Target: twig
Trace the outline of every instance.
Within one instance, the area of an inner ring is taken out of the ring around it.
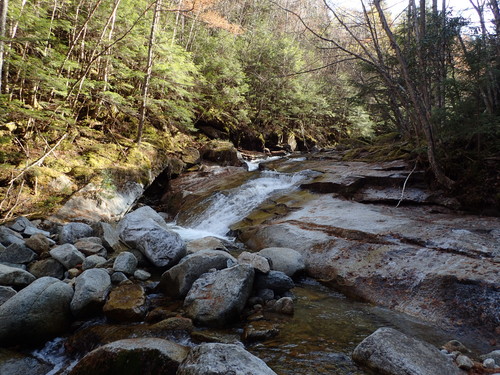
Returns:
[[[25,181],[23,180],[20,187],[19,192],[17,196],[16,201],[9,211],[8,211],[3,220],[4,222],[8,220],[12,214],[15,208],[18,206],[20,199],[24,186]]]
[[[416,162],[414,167],[410,173],[409,173],[404,182],[402,190],[400,199],[396,206],[397,209],[403,200],[406,187],[406,185],[410,177],[415,170],[417,166],[417,162]]]

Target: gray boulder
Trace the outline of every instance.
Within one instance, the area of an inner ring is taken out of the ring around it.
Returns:
[[[227,268],[227,260],[237,261],[229,254],[220,250],[201,250],[183,258],[178,264],[168,270],[161,276],[160,289],[166,294],[178,298],[186,295],[194,282],[203,274],[207,272],[211,269],[222,269]]]
[[[16,294],[16,292],[13,288],[5,286],[0,286],[0,305],[1,305]]]
[[[121,240],[131,247],[135,248],[141,251],[152,264],[158,267],[171,267],[177,263],[180,259],[186,255],[186,248],[185,243],[178,234],[166,228],[165,222],[161,216],[148,206],[144,206],[125,216],[120,222],[118,226]]]
[[[14,243],[22,245],[24,244],[24,240],[20,234],[4,226],[0,226],[0,244],[1,244],[6,247]]]
[[[4,250],[0,250],[0,263],[26,264],[32,261],[36,258],[36,253],[23,244],[14,243],[10,245]]]
[[[289,248],[281,247],[272,247],[260,250],[257,254],[258,254],[270,260],[273,270],[284,272],[288,276],[292,277],[293,275],[297,273],[305,270],[306,266],[303,258],[301,254],[297,251]]]
[[[125,274],[130,275],[134,274],[138,264],[137,258],[130,252],[121,252],[116,258],[113,265],[113,270],[116,272],[122,272]]]
[[[352,355],[354,361],[379,373],[391,375],[398,375],[402,374],[411,375],[459,375],[464,373],[449,358],[432,345],[408,336],[394,329],[385,327],[379,329],[362,341],[355,349]]]
[[[93,236],[93,230],[91,226],[84,223],[75,222],[73,223],[69,223],[63,226],[59,235],[59,241],[62,245],[67,243],[74,244],[78,240],[82,238],[89,237]]]
[[[17,287],[25,287],[31,283],[35,280],[35,276],[28,272],[22,269],[15,267],[11,267],[0,263],[0,285],[3,285]]]
[[[111,280],[107,271],[103,269],[97,269],[93,268],[85,271],[75,279],[75,292],[70,305],[72,313],[76,317],[84,317],[92,315],[99,312],[104,304],[109,291],[111,287]]]
[[[288,291],[294,287],[294,283],[292,279],[284,273],[279,271],[271,271],[267,274],[257,274],[255,280],[255,287],[258,289],[272,289],[275,293],[280,294],[284,293]]]
[[[156,374],[171,375],[175,375],[180,363],[185,359],[189,352],[189,348],[183,346],[170,341],[158,338],[136,338],[116,341],[98,348],[89,353],[71,370],[70,375],[108,375],[115,374],[138,375],[152,375]]]
[[[211,326],[223,326],[228,323],[237,319],[242,311],[251,292],[254,278],[254,271],[253,267],[246,265],[238,265],[233,267],[209,273],[203,274],[199,279],[195,281],[184,301],[184,306],[188,317],[201,324]]]
[[[57,260],[67,269],[73,268],[79,264],[82,264],[86,257],[79,251],[77,249],[74,245],[67,243],[56,247],[50,250],[50,254],[53,258]]]
[[[71,321],[70,303],[73,296],[73,289],[67,284],[57,279],[49,277],[43,277],[35,281],[0,306],[0,345],[26,344],[40,342],[64,332],[68,327]]]
[[[28,271],[32,274],[37,278],[42,278],[40,277],[48,276],[56,278],[61,280],[64,278],[65,268],[60,262],[53,258],[44,259],[31,263],[28,267]]]
[[[229,375],[277,375],[263,361],[250,353],[240,346],[232,344],[212,343],[206,343],[198,346],[192,349],[186,359],[180,366],[176,375]]]
[[[82,270],[87,270],[93,268],[95,268],[106,263],[107,259],[101,256],[97,255],[89,255],[84,261],[82,265]]]

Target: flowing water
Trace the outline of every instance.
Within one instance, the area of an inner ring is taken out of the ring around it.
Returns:
[[[297,297],[294,316],[289,318],[281,318],[279,322],[280,333],[276,338],[250,346],[249,350],[262,359],[279,375],[309,375],[314,374],[365,375],[369,373],[359,367],[350,359],[350,355],[357,344],[379,327],[390,326],[439,346],[454,337],[402,314],[372,305],[351,300],[310,279],[301,280],[293,291]],[[261,173],[251,172],[255,176],[237,188],[218,192],[203,203],[206,207],[202,213],[192,218],[182,227],[172,223],[171,227],[186,240],[190,240],[207,236],[214,236],[227,239],[230,225],[238,222],[269,198],[296,189],[299,183],[308,176],[308,172],[289,174],[266,171]],[[65,357],[63,339],[57,338],[31,354],[54,365],[54,369],[47,375],[60,374],[59,369],[74,365],[75,361]]]
[[[292,174],[287,174],[270,171],[263,171],[255,178],[249,180],[239,187],[215,193],[200,205],[206,206],[205,210],[197,216],[191,218],[181,226],[172,223],[171,228],[178,233],[186,240],[191,240],[209,236],[213,236],[228,239],[228,234],[230,230],[229,226],[241,220],[266,200],[276,194],[287,192],[296,187],[307,176],[307,172]]]

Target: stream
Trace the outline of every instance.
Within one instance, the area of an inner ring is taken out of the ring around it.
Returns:
[[[439,347],[451,339],[459,339],[471,349],[479,352],[485,350],[471,338],[459,335],[455,332],[446,332],[404,314],[367,303],[352,300],[312,279],[305,277],[297,281],[297,286],[292,290],[296,297],[295,312],[292,317],[281,317],[279,321],[280,334],[273,339],[249,345],[248,350],[262,359],[279,375],[325,374],[352,375],[366,375],[370,373],[356,365],[351,359],[351,353],[362,340],[380,327],[388,326],[431,343]],[[257,162],[249,165],[248,180],[238,187],[217,192],[202,202],[204,209],[196,216],[182,223],[173,222],[169,224],[170,228],[177,232],[187,241],[209,236],[217,237],[229,241],[236,241],[231,237],[230,226],[243,219],[256,208],[270,198],[276,199],[282,194],[298,189],[298,185],[313,172],[307,170],[296,173],[281,173],[274,171],[258,171]],[[64,338],[57,338],[30,354],[54,366],[47,375],[66,374],[75,360],[67,357],[64,352]],[[227,333],[240,333],[243,327],[232,327]],[[189,341],[182,344],[195,345]]]

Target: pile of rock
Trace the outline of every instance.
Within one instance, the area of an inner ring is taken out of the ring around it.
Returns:
[[[278,332],[276,327],[259,332],[258,322],[266,320],[265,313],[293,314],[293,296],[290,291],[294,286],[293,276],[305,270],[305,265],[299,253],[288,248],[270,248],[254,254],[243,251],[236,259],[213,240],[193,243],[188,254],[186,245],[179,235],[169,229],[161,216],[149,207],[144,206],[128,214],[115,226],[102,222],[90,224],[75,222],[62,225],[19,218],[12,223],[0,228],[0,346],[26,345],[39,343],[68,331],[73,322],[103,314],[111,322],[137,322],[149,319],[156,314],[160,317],[158,324],[170,327],[162,315],[150,302],[149,293],[160,293],[170,299],[182,301],[175,317],[203,326],[220,327],[239,321],[245,315],[251,323],[243,335],[246,340],[262,339]],[[74,374],[87,373],[87,368],[104,368],[99,361],[106,357],[110,364],[116,353],[125,350],[135,354],[154,350],[161,358],[176,343],[167,344],[150,339],[146,342],[139,341],[115,343],[96,349],[92,359],[84,358],[85,365],[75,367]],[[190,364],[183,367],[182,374],[202,373],[195,364],[207,355],[201,347],[188,356]],[[190,350],[176,348],[176,360],[168,359],[169,366],[173,363],[180,364]],[[151,281],[151,271],[163,271],[159,283]],[[262,374],[273,373],[262,362]],[[258,360],[247,352],[248,359],[250,364]],[[215,243],[214,248],[203,248],[205,243]],[[228,351],[245,351],[239,346]],[[227,351],[226,347],[218,347],[213,350]]]

